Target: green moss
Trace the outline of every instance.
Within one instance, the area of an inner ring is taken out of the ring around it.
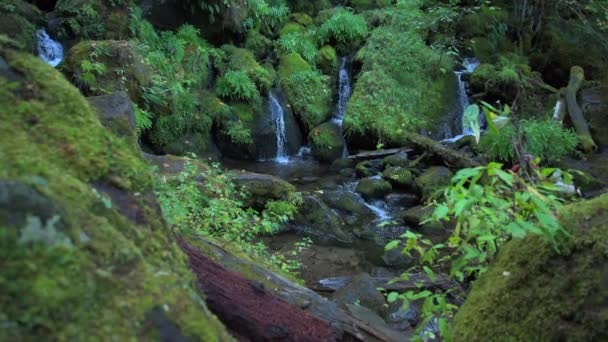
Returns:
[[[333,47],[329,45],[325,45],[320,49],[316,59],[316,63],[319,69],[326,75],[332,76],[336,74],[338,69],[338,60],[336,51]]]
[[[36,29],[42,24],[43,20],[42,14],[38,8],[33,5],[21,0],[5,0],[0,6],[0,34],[4,34],[16,41],[20,48],[33,54],[36,50]]]
[[[461,17],[457,25],[457,29],[461,35],[465,37],[484,36],[488,35],[491,31],[496,29],[499,24],[507,22],[509,15],[508,11],[504,8],[496,6],[489,6],[483,5],[478,10]]]
[[[366,199],[370,199],[381,198],[391,192],[392,188],[391,184],[385,180],[381,179],[373,178],[363,178],[357,186],[356,191],[360,193]]]
[[[305,29],[304,28],[301,24],[294,22],[288,22],[283,26],[279,32],[279,35],[282,36],[294,33],[298,34],[303,33]]]
[[[311,130],[308,139],[311,145],[313,155],[320,160],[330,162],[335,160],[341,157],[344,149],[344,140],[341,134],[339,127],[333,123],[329,122],[330,123],[325,123]]]
[[[387,0],[349,0],[348,2],[349,6],[350,6],[359,11],[371,10],[374,9],[386,7],[391,5],[391,1]]]
[[[247,35],[245,43],[245,48],[251,51],[254,55],[256,59],[260,60],[267,56],[271,50],[273,45],[271,40],[265,36],[261,34],[256,30],[250,30]]]
[[[9,82],[4,70],[0,75],[0,162],[0,179],[14,189],[32,189],[28,198],[12,197],[0,206],[0,249],[3,271],[0,280],[0,303],[3,313],[0,317],[3,327],[0,336],[2,340],[100,340],[109,339],[124,340],[153,338],[159,328],[147,318],[151,311],[160,307],[184,336],[204,341],[222,341],[229,337],[217,319],[209,313],[192,286],[193,278],[169,228],[164,223],[151,192],[153,178],[136,148],[104,128],[84,98],[62,75],[34,56],[3,50],[0,54],[18,75],[17,79]],[[42,227],[31,221],[26,228],[7,219],[7,212],[23,221],[27,215],[38,216]],[[46,199],[50,204],[32,206],[35,196]],[[59,217],[59,221],[53,225],[46,216],[49,212]],[[41,229],[54,239],[52,243],[42,236]],[[24,235],[32,242],[24,242]]]
[[[132,0],[125,0],[121,6],[113,6],[112,1],[100,0],[58,0],[54,9],[54,13],[57,19],[56,23],[60,39],[124,39],[128,38],[130,34],[129,27],[129,9],[132,4]]]
[[[399,187],[409,187],[412,185],[414,178],[410,170],[405,168],[396,166],[397,167],[389,167],[383,172],[382,177],[388,181],[394,186]]]
[[[245,71],[253,81],[254,81],[262,93],[267,92],[272,87],[274,80],[269,72],[257,62],[252,52],[246,49],[240,48],[230,45],[225,45],[221,48],[226,54],[226,58],[219,66],[221,72],[224,73],[231,70]]]
[[[312,69],[300,55],[296,54],[289,54],[280,56],[279,77],[282,88],[285,92],[288,101],[292,107],[297,117],[305,124],[306,128],[310,129],[320,124],[328,119],[331,115],[332,93],[329,87],[329,78]]]
[[[295,13],[291,14],[292,21],[294,22],[301,25],[305,27],[308,27],[313,25],[313,20],[310,15],[309,15],[305,13]]]
[[[559,212],[560,222],[573,235],[560,246],[561,254],[557,253],[547,242],[538,237],[528,237],[522,240],[516,239],[504,245],[496,260],[487,272],[476,281],[468,298],[455,317],[453,341],[487,341],[499,336],[510,341],[554,340],[575,341],[606,340],[608,336],[608,312],[605,304],[608,299],[608,292],[605,285],[608,278],[608,194],[595,199],[569,205]]]

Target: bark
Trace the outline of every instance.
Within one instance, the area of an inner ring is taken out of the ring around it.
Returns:
[[[446,163],[455,168],[467,168],[479,166],[479,162],[470,157],[466,154],[449,148],[434,140],[415,133],[409,133],[406,138],[416,148],[427,152],[440,158]]]
[[[585,78],[583,69],[578,66],[574,66],[571,70],[569,83],[565,90],[565,95],[568,112],[577,133],[580,139],[583,150],[587,153],[591,153],[597,151],[597,146],[593,140],[589,130],[589,127],[584,117],[583,112],[577,101],[577,93],[581,86]]]

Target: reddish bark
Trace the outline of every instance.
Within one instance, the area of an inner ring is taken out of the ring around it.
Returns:
[[[236,273],[228,270],[219,264],[208,258],[197,249],[180,238],[178,242],[183,251],[188,255],[190,266],[197,277],[199,286],[205,294],[208,307],[240,340],[263,341],[335,341],[335,336],[328,323],[284,301],[265,289],[263,285],[249,280]]]

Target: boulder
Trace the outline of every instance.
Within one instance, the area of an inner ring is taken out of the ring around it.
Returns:
[[[325,45],[320,49],[318,54],[316,58],[316,63],[318,68],[326,75],[335,78],[338,72],[338,60],[337,56],[336,51],[333,47],[329,45]]]
[[[350,283],[336,291],[331,298],[343,308],[347,308],[347,305],[361,305],[371,310],[382,317],[386,316],[387,312],[386,304],[384,296],[376,289],[376,284],[371,276],[367,273],[363,273],[353,278]]]
[[[430,222],[423,224],[420,223],[433,215],[434,208],[430,206],[414,206],[416,207],[409,208],[404,211],[401,217],[405,224],[412,226],[414,230],[420,233],[426,237],[432,237],[434,241],[439,237],[445,236],[447,232],[445,226],[440,222]]]
[[[23,0],[5,0],[0,8],[0,34],[4,34],[14,41],[18,48],[22,49],[30,53],[35,53],[37,49],[36,30],[42,26],[44,22],[44,18],[40,10],[35,6]]]
[[[168,143],[159,149],[164,153],[179,156],[188,156],[192,154],[196,155],[198,158],[212,160],[218,160],[222,157],[222,153],[216,145],[210,132],[194,132],[182,136],[175,140]]]
[[[322,195],[323,201],[332,207],[340,210],[350,214],[370,216],[374,215],[372,211],[366,206],[361,197],[354,193],[349,191],[338,190],[334,191],[324,191]]]
[[[303,203],[295,217],[294,221],[296,228],[304,233],[313,237],[322,244],[337,245],[350,245],[352,242],[352,236],[344,231],[345,225],[341,217],[334,212],[329,206],[316,196],[312,195],[305,195],[303,198]]]
[[[341,157],[344,151],[345,142],[341,130],[339,126],[332,122],[321,124],[321,125],[311,130],[308,137],[308,140],[311,146],[313,156],[319,160],[326,162],[331,162]]]
[[[112,1],[100,0],[58,0],[53,11],[50,15],[51,28],[52,32],[62,40],[76,41],[86,39],[102,40],[103,39],[126,39],[130,37],[130,32],[129,28],[130,18],[129,6],[125,4],[119,5],[114,5]],[[131,0],[123,2],[132,2]]]
[[[522,239],[512,239],[503,246],[487,272],[483,273],[474,283],[471,292],[453,320],[453,341],[481,341],[494,339],[498,336],[506,336],[515,341],[602,341],[608,339],[608,289],[606,285],[608,277],[608,193],[591,200],[574,203],[562,208],[558,214],[561,224],[570,234],[570,238],[559,239],[559,249],[539,236],[529,236]]]
[[[403,167],[395,166],[386,169],[382,174],[382,178],[390,182],[394,187],[401,188],[411,188],[413,184],[414,178],[413,174],[410,170]]]
[[[70,48],[64,63],[66,73],[70,76],[86,95],[104,95],[119,91],[123,91],[127,93],[130,99],[139,104],[143,104],[143,89],[149,87],[151,83],[150,76],[141,56],[133,42],[112,40],[104,41],[83,41]],[[83,69],[84,61],[92,63],[104,64],[105,72],[101,75],[92,71]],[[118,78],[117,73],[124,76]]]
[[[288,200],[293,196],[295,189],[291,184],[277,177],[269,175],[250,172],[234,172],[234,184],[242,188],[247,195],[247,197],[244,201],[244,206],[261,211],[264,209],[268,201],[283,200]]]
[[[384,157],[382,161],[384,168],[394,166],[401,167],[405,167],[409,166],[410,161],[408,155],[406,151],[403,151]]]
[[[416,179],[414,183],[418,191],[425,200],[429,199],[434,193],[449,185],[454,174],[448,168],[439,166],[435,166],[426,170],[418,177]]]
[[[192,340],[211,341],[231,340],[231,336],[207,307],[203,295],[193,285],[194,278],[181,251],[175,242],[175,233],[165,221],[153,193],[153,186],[156,180],[136,148],[101,125],[98,116],[80,93],[61,73],[33,55],[0,48],[0,65],[6,65],[21,78],[12,80],[10,88],[5,71],[0,71],[0,164],[0,243],[2,247],[2,278],[11,281],[0,281],[3,323],[1,340],[27,341],[44,339],[53,340],[107,340],[109,336],[117,340],[154,340],[168,333],[178,338],[185,336]],[[171,316],[169,321],[151,317],[159,309]]]
[[[366,160],[359,163],[354,167],[358,176],[363,177],[371,177],[382,171],[382,165],[381,160],[375,159],[371,160]]]
[[[340,171],[346,169],[351,169],[355,167],[355,163],[353,160],[346,158],[341,158],[333,161],[330,167],[331,172],[332,171]]]
[[[392,187],[390,183],[380,178],[373,178],[365,178],[360,181],[355,190],[362,195],[366,200],[380,198],[382,198],[388,194],[392,191]]]
[[[88,97],[87,100],[91,106],[95,109],[103,125],[119,136],[127,138],[134,146],[138,146],[138,138],[135,120],[134,106],[127,94],[121,91],[112,93],[107,95]]]
[[[148,163],[157,167],[160,174],[168,176],[174,176],[178,175],[185,170],[185,167],[187,163],[195,165],[199,172],[205,172],[210,168],[206,165],[197,160],[185,157],[176,156],[172,155],[155,155],[144,153],[144,158]]]

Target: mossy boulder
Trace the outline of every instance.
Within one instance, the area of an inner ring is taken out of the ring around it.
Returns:
[[[381,316],[386,316],[387,310],[385,298],[383,294],[378,291],[374,279],[369,274],[365,273],[356,276],[345,286],[337,290],[331,298],[342,307],[346,309],[348,304],[352,305],[354,304],[361,305],[371,310]]]
[[[234,172],[234,183],[244,191],[247,196],[243,203],[244,207],[253,208],[260,211],[264,209],[268,201],[273,201],[282,200],[287,201],[291,199],[295,192],[294,186],[280,178],[269,175],[250,172]]]
[[[104,126],[120,137],[124,137],[130,142],[132,146],[138,146],[138,136],[136,126],[134,108],[133,104],[128,96],[125,92],[116,92],[112,94],[92,97],[88,97],[87,100],[92,107],[96,110],[100,120]]]
[[[390,167],[385,170],[382,175],[382,178],[390,182],[394,187],[403,188],[409,188],[413,186],[414,177],[412,173],[409,169],[397,166],[393,166],[395,167]]]
[[[389,167],[393,166],[400,167],[406,167],[409,165],[410,161],[407,153],[405,152],[398,152],[400,153],[393,154],[383,158],[382,162],[384,166],[385,167]]]
[[[345,142],[339,126],[332,122],[328,122],[312,129],[308,136],[308,140],[311,147],[313,156],[319,160],[327,162],[331,162],[341,157],[344,150]]]
[[[448,168],[439,166],[434,166],[424,171],[420,176],[416,178],[414,183],[418,191],[424,199],[428,199],[436,192],[446,186],[450,184],[453,174]]]
[[[0,69],[0,165],[0,241],[3,264],[0,294],[4,325],[0,336],[1,340],[104,340],[110,337],[117,340],[158,339],[169,331],[175,335],[202,341],[223,341],[231,338],[218,320],[207,310],[204,301],[193,287],[194,279],[168,225],[164,221],[153,193],[154,177],[134,146],[101,125],[98,117],[81,94],[57,71],[34,56],[1,49],[0,61],[9,67]]]
[[[370,177],[375,175],[382,171],[382,164],[381,160],[373,159],[371,160],[367,160],[357,163],[355,167],[356,173],[359,177]]]
[[[296,116],[304,125],[307,130],[309,130],[328,120],[331,116],[332,112],[332,92],[329,86],[329,77],[322,75],[311,67],[299,54],[285,54],[280,57],[279,74],[280,84],[286,95],[288,103],[290,104]]]
[[[44,18],[40,10],[34,5],[22,0],[5,0],[0,6],[0,33],[5,35],[16,43],[19,48],[31,53],[35,53],[37,48],[36,31],[44,23]]]
[[[217,66],[221,74],[231,70],[245,71],[249,77],[256,85],[262,94],[268,93],[274,82],[274,75],[257,61],[252,51],[243,48],[239,48],[232,45],[223,45],[222,50],[225,54],[225,58],[218,61]]]
[[[247,35],[245,42],[245,48],[251,51],[257,60],[261,60],[267,57],[272,50],[273,44],[271,40],[265,36],[261,34],[258,30],[250,30]]]
[[[504,245],[489,270],[474,283],[472,291],[454,318],[453,341],[486,341],[501,336],[506,340],[521,341],[543,340],[548,341],[602,341],[608,339],[608,290],[606,286],[608,279],[608,203],[608,194],[600,197],[566,206],[559,213],[560,222],[570,233],[570,238],[563,241],[558,251],[548,242],[537,236],[530,236],[523,239],[515,239]]]
[[[331,77],[335,77],[338,71],[338,59],[336,51],[331,45],[325,45],[320,49],[318,54],[316,58],[316,64],[319,69],[323,74]]]
[[[355,163],[354,160],[346,158],[341,158],[334,161],[333,161],[330,167],[330,170],[335,171],[340,171],[346,169],[351,169],[355,167]]]
[[[312,194],[303,196],[303,202],[298,212],[295,216],[293,222],[295,225],[296,229],[307,235],[311,236],[320,243],[331,245],[350,245],[353,240],[353,236],[345,231],[346,225],[339,215],[334,212],[328,205],[315,195]]]
[[[338,190],[334,191],[324,191],[322,195],[322,200],[330,206],[343,212],[349,215],[354,215],[356,220],[363,219],[369,219],[374,217],[373,211],[368,207],[365,204],[361,197],[350,191],[345,191]]]
[[[104,41],[83,41],[70,48],[63,66],[65,71],[86,95],[95,96],[108,94],[118,91],[125,91],[133,101],[139,104],[143,104],[143,88],[149,87],[151,83],[150,74],[143,60],[134,43],[127,41],[108,40]]]
[[[407,209],[402,213],[401,217],[404,223],[412,227],[415,231],[420,233],[424,236],[433,240],[440,241],[439,237],[444,237],[449,234],[444,225],[440,222],[429,222],[422,224],[422,222],[432,216],[434,209],[432,206],[422,206],[418,205]]]
[[[130,37],[129,23],[130,21],[130,14],[129,9],[134,1],[130,0],[126,0],[119,4],[112,1],[100,0],[58,0],[52,13],[51,30],[62,40],[68,40],[73,41],[94,39],[97,40],[103,39],[116,40],[126,39]]]
[[[362,195],[366,200],[373,199],[382,198],[388,194],[392,191],[392,187],[390,183],[380,178],[365,178],[360,181],[355,190]]]
[[[283,36],[296,33],[296,34],[301,33],[303,33],[305,30],[304,26],[298,23],[294,22],[287,22],[280,30],[278,35]]]
[[[313,20],[311,16],[305,13],[298,12],[296,13],[292,13],[290,16],[293,22],[297,23],[305,27],[308,27],[313,25],[314,24]]]
[[[209,132],[194,132],[185,135],[175,140],[168,143],[162,147],[162,152],[173,155],[180,156],[188,156],[193,154],[202,159],[218,160],[222,157],[222,153],[214,142],[212,134]]]

